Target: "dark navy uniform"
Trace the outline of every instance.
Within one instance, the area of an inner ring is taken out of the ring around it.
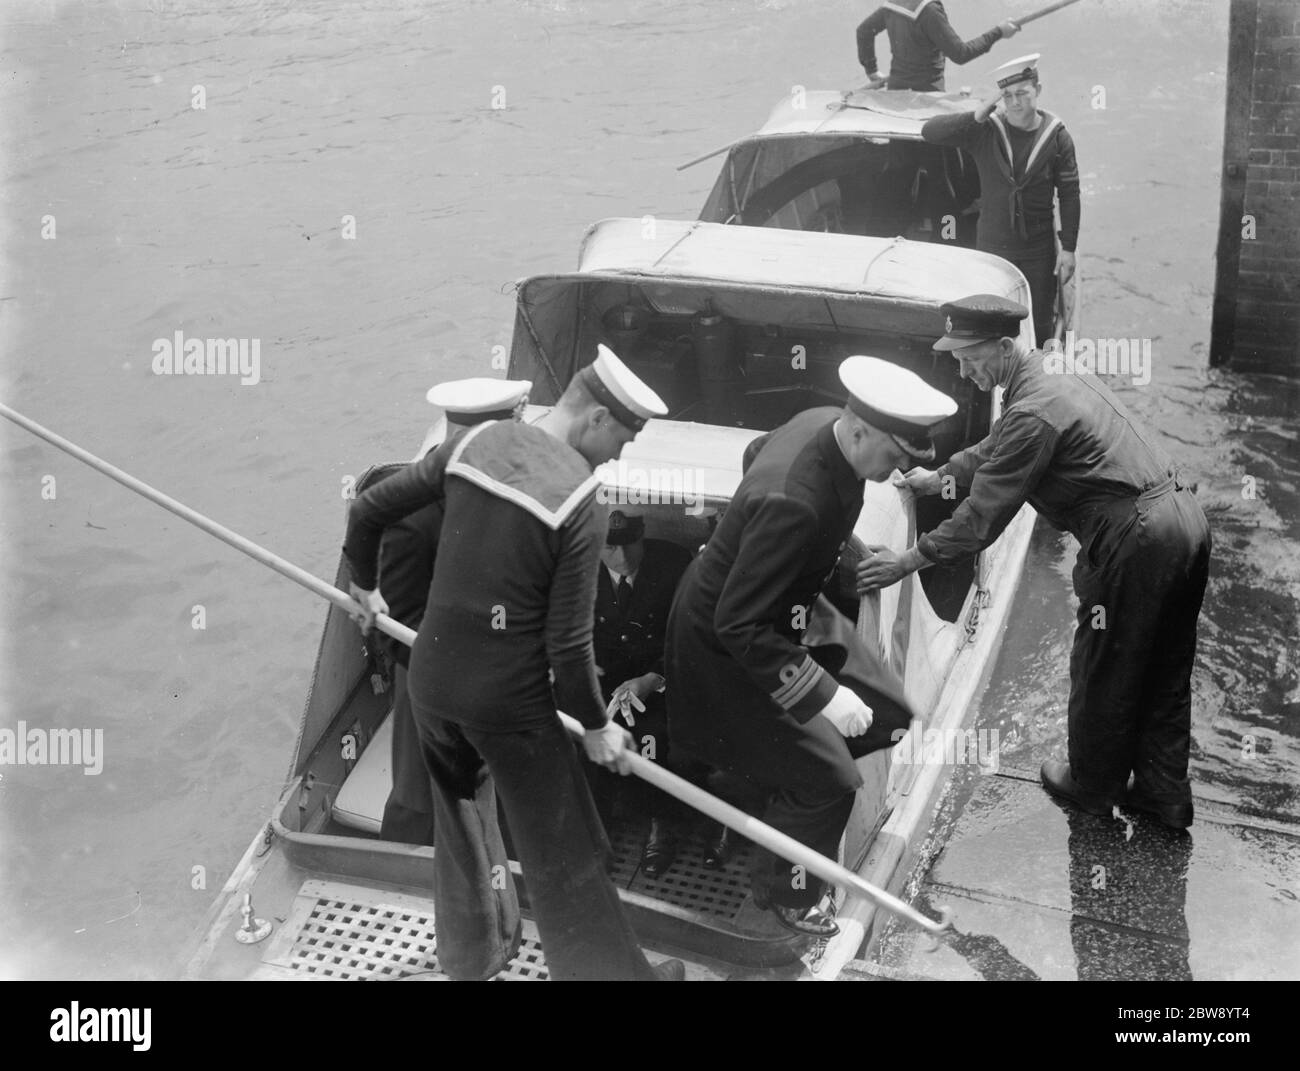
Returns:
[[[1076,252],[1081,212],[1080,182],[1074,143],[1060,119],[1039,108],[1040,123],[1035,130],[1020,130],[995,113],[979,123],[972,112],[935,116],[922,125],[922,135],[926,142],[959,148],[971,154],[977,166],[981,191],[976,248],[1004,258],[1021,270],[1030,286],[1035,335],[1040,346],[1052,335],[1057,289],[1057,238],[1054,199],[1059,203],[1061,226],[1059,233],[1060,249]],[[1002,85],[1027,80],[1022,74],[998,82]],[[1037,69],[1029,68],[1036,82]]]
[[[432,790],[411,711],[407,677],[411,648],[384,635],[380,641],[397,664],[394,674],[393,693],[391,765],[393,784],[382,815],[380,838],[410,844],[432,845],[434,841],[434,814]],[[389,606],[389,616],[418,632],[424,614],[444,511],[441,501],[427,505],[386,530],[380,548],[379,585]]]
[[[860,781],[853,758],[890,743],[887,733],[911,715],[883,694],[858,694],[876,713],[872,733],[847,739],[824,717],[816,717],[842,683],[801,642],[801,636],[862,507],[863,487],[836,442],[833,427],[842,410],[820,407],[800,414],[746,449],[744,477],[704,551],[692,564],[680,586],[669,623],[666,664],[669,725],[674,746],[716,767],[743,775],[772,794],[763,821],[826,855],[834,857]],[[791,908],[809,908],[821,898],[823,888],[817,880],[792,883],[790,864],[760,851],[752,876],[754,898]]]
[[[620,598],[609,569],[602,563],[598,575],[593,638],[596,662],[600,670],[602,694],[608,703],[617,687],[626,681],[652,672],[665,677],[664,652],[667,622],[676,589],[692,558],[688,550],[673,543],[645,538],[643,559],[624,599]],[[645,712],[633,711],[634,724],[629,727],[640,753],[684,776],[695,774],[691,768],[670,764],[666,706],[663,693],[653,692],[644,698]],[[639,793],[651,816],[660,816],[668,796],[639,780],[629,787]],[[615,775],[599,776],[607,772],[595,770],[594,782],[604,796]]]
[[[445,499],[445,514],[426,614],[411,655],[410,692],[414,717],[435,794],[434,892],[439,922],[439,961],[455,978],[484,978],[503,969],[519,946],[518,905],[493,802],[494,785],[505,814],[553,979],[655,980],[603,867],[609,850],[572,742],[555,714],[557,701],[587,728],[600,729],[606,722],[592,651],[592,607],[607,519],[590,466],[576,450],[538,428],[501,420],[466,432],[450,453],[438,451],[366,491],[352,504],[345,550],[357,585],[372,589],[379,538],[385,527],[431,502]]]
[[[1087,791],[1118,800],[1131,771],[1143,796],[1172,805],[1191,805],[1187,773],[1190,741],[1190,677],[1195,652],[1197,620],[1207,579],[1211,542],[1207,520],[1192,491],[1180,480],[1167,454],[1145,434],[1102,380],[1090,374],[1048,374],[1040,351],[1020,357],[1003,385],[1005,410],[987,438],[954,456],[937,471],[971,490],[949,520],[918,540],[917,547],[927,560],[943,564],[975,553],[994,542],[1026,500],[1053,526],[1071,533],[1081,543],[1072,578],[1080,601],[1071,665],[1069,712],[1069,760],[1074,780]],[[964,330],[960,302],[944,307],[959,333]]]
[[[432,790],[412,714],[408,687],[409,647],[385,635],[377,639],[397,665],[394,672],[391,761],[392,787],[381,819],[381,839],[426,846],[434,844],[434,811]],[[389,608],[390,616],[418,633],[429,594],[443,516],[443,502],[438,499],[385,529],[379,551],[379,584]],[[492,420],[509,419],[532,385],[529,381],[473,378],[439,383],[426,394],[430,403],[444,408],[447,424],[445,441],[435,449],[449,451],[469,427]]]
[[[963,42],[952,29],[942,3],[937,0],[893,0],[873,12],[857,29],[858,59],[869,76],[878,73],[873,39],[882,31],[888,32],[891,55],[891,69],[886,85],[891,90],[939,91],[944,90],[944,56],[961,65],[986,53],[1003,36],[998,26],[969,41]]]

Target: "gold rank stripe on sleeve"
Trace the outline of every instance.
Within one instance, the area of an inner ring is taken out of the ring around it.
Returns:
[[[813,690],[821,678],[824,671],[808,654],[798,666],[787,665],[781,671],[782,687],[771,693],[772,699],[785,710],[791,709]]]

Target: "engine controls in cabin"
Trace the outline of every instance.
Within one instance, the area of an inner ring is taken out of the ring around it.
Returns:
[[[255,944],[265,939],[270,933],[273,925],[267,920],[255,917],[251,897],[251,892],[246,892],[241,909],[242,925],[235,935],[236,941],[242,944]]]
[[[624,361],[633,356],[634,351],[644,335],[649,324],[650,314],[644,307],[628,304],[610,307],[602,318],[605,335],[611,348]]]

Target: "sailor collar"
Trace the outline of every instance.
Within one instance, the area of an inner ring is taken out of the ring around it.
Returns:
[[[1041,120],[1038,127],[1031,131],[1021,131],[1021,133],[1036,135],[1024,166],[1022,181],[1030,175],[1046,146],[1058,128],[1063,127],[1062,120],[1043,109],[1037,109]],[[998,131],[1005,154],[1008,167],[1013,169],[1015,160],[1008,132],[1008,124],[994,112],[990,117],[996,130]]]
[[[461,477],[493,495],[519,506],[553,530],[563,527],[582,503],[595,492],[600,482],[580,453],[553,436],[536,428],[511,420],[481,424],[465,433],[456,446],[447,466],[447,475]]]

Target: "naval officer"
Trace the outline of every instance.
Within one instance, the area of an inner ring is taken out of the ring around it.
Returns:
[[[698,774],[692,767],[671,761],[666,721],[664,659],[665,630],[675,591],[692,557],[685,548],[665,540],[646,538],[644,517],[618,509],[610,513],[608,533],[598,576],[595,611],[594,644],[596,661],[608,707],[631,730],[643,754],[688,779]],[[653,786],[638,782],[632,794],[650,823],[641,859],[642,871],[651,878],[661,877],[675,861],[684,817],[682,804]]]
[[[557,702],[584,726],[583,748],[592,762],[627,773],[630,735],[608,716],[598,687],[592,642],[595,584],[608,521],[592,468],[619,455],[650,417],[667,413],[662,401],[602,345],[595,361],[578,372],[555,407],[535,424],[499,421],[468,430],[449,453],[438,451],[359,496],[352,506],[345,549],[354,577],[352,592],[369,622],[386,606],[374,583],[378,541],[385,526],[442,497],[445,512],[426,612],[411,655],[409,689],[418,733],[435,792],[434,888],[440,965],[456,979],[487,978],[503,969],[519,947],[514,885],[490,799],[496,788],[523,874],[552,979],[650,980],[683,977],[679,960],[650,967],[603,866],[609,849],[571,740],[557,717]]]
[[[1040,86],[1037,67],[1040,54],[1030,54],[1005,63],[994,71],[999,92],[975,111],[935,116],[922,125],[922,137],[928,142],[962,148],[973,155],[980,179],[980,210],[976,233],[977,248],[1008,260],[1023,273],[1030,286],[1035,335],[1039,346],[1052,336],[1058,280],[1062,286],[1073,276],[1080,220],[1080,181],[1073,140],[1059,118],[1037,107]],[[1062,227],[1055,231],[1054,193]]]
[[[380,835],[382,839],[417,845],[433,845],[434,826],[432,792],[413,721],[407,687],[410,647],[383,635],[380,641],[395,662],[391,763],[393,784],[383,812]],[[428,504],[385,530],[380,547],[378,581],[392,617],[418,633],[432,578],[443,513],[442,501]],[[466,429],[491,420],[520,419],[532,382],[477,377],[438,383],[426,393],[427,402],[444,409],[446,436],[438,448],[450,450]]]
[[[844,409],[812,408],[752,443],[746,452],[744,477],[715,531],[680,585],[669,621],[666,664],[669,729],[674,746],[713,766],[744,776],[769,794],[762,820],[825,855],[835,857],[860,779],[853,758],[892,744],[893,719],[880,719],[890,730],[872,735],[876,710],[890,704],[889,699],[842,684],[799,641],[859,515],[865,480],[884,481],[894,469],[934,456],[928,429],[955,413],[957,404],[909,371],[874,357],[854,356],[842,363],[839,375],[850,396]],[[750,877],[754,902],[796,933],[822,938],[838,931],[833,921],[816,909],[825,886],[771,853],[759,852]]]
[[[1207,521],[1192,491],[1178,477],[1169,458],[1100,379],[1090,374],[1051,374],[1042,354],[1017,340],[1027,309],[997,296],[979,295],[943,306],[947,331],[934,347],[957,358],[962,375],[986,393],[1001,385],[1005,409],[986,440],[956,454],[934,472],[917,467],[903,479],[918,494],[939,494],[947,479],[971,490],[952,516],[900,556],[884,550],[858,566],[859,592],[891,584],[917,569],[973,555],[995,541],[1026,500],[1051,524],[1074,535],[1081,544],[1072,576],[1078,606],[1068,709],[1068,762],[1045,761],[1040,774],[1047,790],[1094,814],[1109,814],[1116,803],[1151,813],[1171,828],[1185,829],[1194,819],[1188,769],[1190,742],[1190,677],[1195,653],[1197,620],[1207,579],[1211,542]]]

